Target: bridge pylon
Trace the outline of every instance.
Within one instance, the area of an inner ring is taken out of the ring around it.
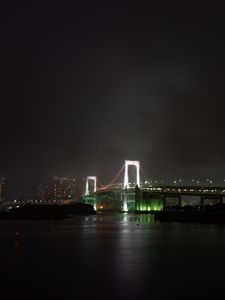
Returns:
[[[136,168],[136,184],[139,188],[140,186],[140,163],[139,161],[135,161],[125,160],[125,165],[124,182],[124,189],[129,188],[129,184],[128,167],[131,166],[135,166]]]
[[[129,189],[129,181],[128,170],[129,166],[135,166],[136,168],[136,181],[135,185],[139,187],[140,187],[140,162],[138,161],[125,160],[125,165],[124,180],[123,187],[125,191],[125,189]],[[128,195],[124,190],[123,196],[123,211],[126,212],[128,211]]]
[[[97,177],[95,176],[87,176],[86,179],[85,187],[85,191],[84,196],[88,196],[90,192],[89,191],[89,182],[92,181],[94,182],[94,192],[96,192],[97,188]]]

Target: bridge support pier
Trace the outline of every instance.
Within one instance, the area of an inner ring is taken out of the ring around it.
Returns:
[[[123,211],[126,212],[128,211],[128,203],[127,205],[128,200],[128,196],[126,192],[124,190],[123,195]]]
[[[204,210],[204,206],[205,202],[205,200],[204,202],[205,198],[206,197],[202,196],[200,198],[200,210]]]
[[[215,201],[216,199],[217,201],[217,203],[222,204],[223,204],[223,196],[211,195],[210,196],[204,195],[206,196],[201,196],[200,205],[200,210],[204,210],[205,208],[205,200],[210,200],[210,199]]]
[[[165,211],[166,203],[166,196],[167,195],[163,194],[163,211]]]
[[[168,196],[168,198],[172,196],[170,196],[165,194],[163,194],[163,210],[166,210],[166,199]],[[182,196],[180,195],[175,195],[174,199],[175,197],[177,200],[177,206],[181,207],[181,200]]]

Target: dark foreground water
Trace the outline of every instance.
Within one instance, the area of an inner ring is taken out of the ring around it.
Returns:
[[[225,225],[167,223],[154,222],[151,215],[104,214],[94,216],[77,218],[60,221],[0,221],[0,299],[134,299],[196,299],[219,299],[224,297],[225,277]],[[20,233],[20,240],[16,241],[16,231]]]

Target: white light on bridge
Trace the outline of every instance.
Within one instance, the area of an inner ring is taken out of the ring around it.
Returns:
[[[85,196],[89,195],[89,182],[90,180],[94,181],[94,192],[96,192],[97,186],[97,177],[95,176],[87,176],[86,179],[85,195]]]
[[[135,166],[136,168],[136,184],[139,188],[140,186],[140,163],[139,161],[135,161],[125,160],[125,165],[124,182],[124,189],[127,188],[129,188],[129,184],[128,171],[128,167],[131,166]]]

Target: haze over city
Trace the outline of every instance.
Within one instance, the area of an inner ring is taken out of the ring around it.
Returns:
[[[224,112],[225,108],[223,76],[225,64],[224,55],[224,40],[223,11],[220,6],[206,4],[193,6],[183,3],[143,3],[143,5],[124,1],[83,2],[46,4],[44,8],[34,3],[6,2],[2,5],[1,79],[2,83],[1,96],[1,141],[0,176],[7,178],[10,185],[10,196],[14,196],[19,192],[36,193],[37,186],[47,178],[55,176],[70,176],[81,180],[88,175],[96,175],[106,184],[114,175],[126,159],[140,160],[149,178],[171,181],[177,177],[189,181],[193,178],[204,180],[209,177],[220,185],[224,181],[225,172]]]

